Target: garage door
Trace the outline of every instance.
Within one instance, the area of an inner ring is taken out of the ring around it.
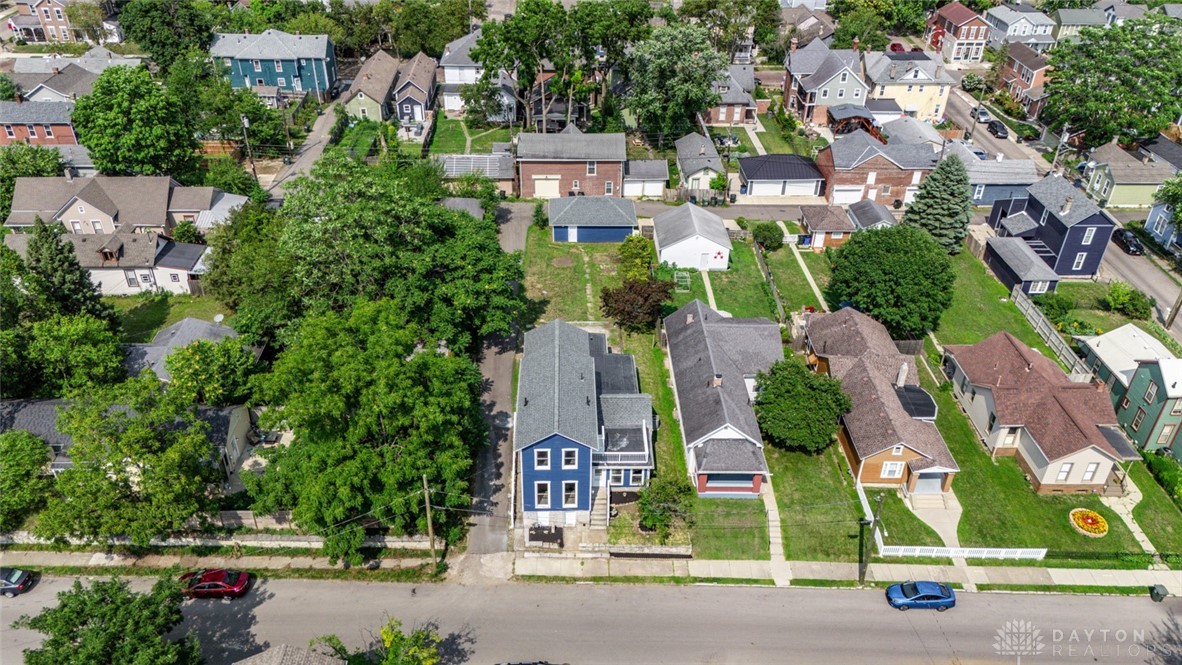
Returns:
[[[784,190],[784,195],[789,196],[816,196],[818,189],[818,181],[785,181]]]
[[[663,197],[665,186],[665,182],[656,180],[652,181],[646,181],[644,188],[644,196],[651,197]]]
[[[942,492],[945,473],[921,473],[918,477],[915,488],[914,493],[921,494],[937,494]]]
[[[534,196],[537,198],[556,198],[560,197],[560,181],[558,176],[535,176],[533,180],[534,184]]]
[[[645,195],[644,189],[645,181],[625,181],[623,187],[623,195],[626,197],[639,197]]]
[[[748,193],[753,196],[779,196],[782,192],[782,181],[756,181],[751,183],[751,189]]]
[[[833,203],[837,205],[848,205],[862,200],[863,187],[859,186],[836,186],[833,192]]]

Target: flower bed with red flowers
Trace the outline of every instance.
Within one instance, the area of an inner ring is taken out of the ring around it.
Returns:
[[[1072,509],[1069,515],[1070,521],[1074,529],[1081,534],[1089,537],[1098,538],[1105,536],[1108,532],[1108,524],[1104,517],[1092,510],[1083,508]]]

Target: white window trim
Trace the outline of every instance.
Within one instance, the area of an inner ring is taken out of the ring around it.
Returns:
[[[1096,227],[1087,227],[1085,231],[1082,242],[1083,245],[1090,245],[1094,238],[1096,231]]]
[[[1144,409],[1140,407],[1138,407],[1131,423],[1132,428],[1134,432],[1138,432],[1146,417],[1146,413]]]
[[[563,490],[562,504],[563,508],[577,508],[578,504],[578,481],[572,480],[564,480],[562,483],[562,492]],[[568,503],[566,500],[568,486],[573,486],[573,493],[574,500]]]
[[[1086,468],[1082,478],[1083,482],[1093,482],[1098,471],[1099,463],[1097,462],[1090,462]]]
[[[605,195],[614,195],[614,185],[613,181],[607,180],[609,181],[605,181]]]
[[[561,468],[565,470],[578,469],[578,450],[574,448],[564,448],[562,451]],[[568,465],[566,459],[568,453],[574,453],[575,459],[574,464]]]
[[[275,71],[278,73],[283,72],[283,68],[282,61],[277,59],[275,60],[274,61]]]
[[[1033,295],[1043,294],[1047,292],[1049,288],[1049,281],[1035,281],[1030,284],[1029,293]]]
[[[549,449],[540,449],[534,451],[534,470],[551,470],[551,457]],[[539,462],[539,457],[544,454],[546,461],[544,465]]]
[[[536,481],[534,489],[535,495],[535,499],[534,503],[536,509],[549,509],[552,502],[552,496],[550,490],[550,481]],[[543,505],[539,498],[539,491],[544,487],[546,491],[546,501]]]
[[[254,59],[256,60],[252,60],[252,66],[254,72],[262,72],[261,64],[260,60]]]
[[[586,176],[597,176],[597,162],[593,160],[586,161]]]
[[[893,461],[889,462],[884,462],[881,468],[880,477],[884,479],[897,479],[902,477],[903,473],[904,463],[900,461]]]
[[[1073,261],[1073,265],[1072,270],[1078,270],[1082,269],[1084,263],[1087,257],[1087,253],[1078,253]]]
[[[899,456],[903,454],[904,449],[904,445],[900,444],[896,444],[896,445],[892,447],[891,454],[893,456]]]
[[[631,472],[631,486],[641,486],[644,482],[644,471],[641,469],[632,469]]]
[[[1151,403],[1155,400],[1157,391],[1157,384],[1150,382],[1147,387],[1144,394],[1144,399],[1147,403]]]
[[[977,184],[974,186],[973,199],[975,200],[979,199],[983,196],[985,189],[985,184]]]
[[[617,469],[609,469],[609,485],[614,486],[622,486],[624,483],[624,469],[615,468]]]
[[[277,87],[281,88],[286,87],[287,83],[286,81],[286,77],[277,77]]]
[[[1068,480],[1075,464],[1071,462],[1066,462],[1061,465],[1057,474],[1056,481],[1059,482],[1064,482]]]

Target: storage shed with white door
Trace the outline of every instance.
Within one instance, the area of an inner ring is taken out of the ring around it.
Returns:
[[[812,197],[821,195],[824,190],[824,177],[813,160],[799,155],[779,154],[770,154],[739,159],[740,182],[745,188],[746,194],[752,196],[779,196],[784,197],[799,196]]]
[[[732,244],[722,218],[693,204],[687,203],[660,214],[653,219],[655,244],[660,262],[683,268],[718,271],[727,271]]]
[[[634,202],[628,199],[604,196],[578,196],[552,199],[549,203],[549,218],[554,242],[621,242],[636,231],[638,226]]]

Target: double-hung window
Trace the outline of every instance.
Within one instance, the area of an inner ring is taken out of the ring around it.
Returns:
[[[283,64],[281,60],[274,60],[274,65],[276,73],[277,72],[283,72]]]
[[[1144,394],[1144,398],[1145,402],[1149,403],[1153,403],[1155,399],[1158,388],[1156,383],[1150,382],[1147,387]]]
[[[578,469],[578,453],[577,449],[563,449],[562,454],[562,469]]]
[[[534,456],[534,466],[535,470],[550,470],[550,451],[545,449],[540,449],[535,451]]]
[[[578,481],[563,481],[563,508],[576,508],[578,505]]]
[[[593,176],[597,175],[597,161],[586,161],[586,176]]]
[[[884,479],[896,479],[902,477],[904,463],[900,461],[883,462],[880,477]]]
[[[548,509],[550,506],[550,484],[547,480],[535,483],[535,508],[540,509]]]
[[[1061,465],[1057,476],[1057,482],[1066,482],[1068,479],[1073,468],[1074,464],[1070,462],[1066,462]]]

